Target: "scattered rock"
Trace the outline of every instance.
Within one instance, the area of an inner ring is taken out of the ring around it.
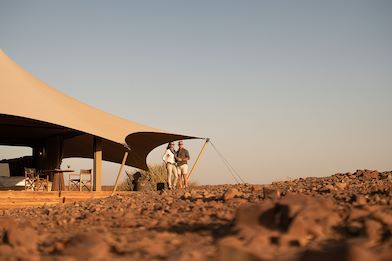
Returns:
[[[18,249],[22,252],[35,252],[37,248],[38,238],[36,231],[29,227],[12,227],[7,229],[6,228],[5,237],[5,242],[7,243],[14,248]]]
[[[238,197],[242,194],[235,188],[229,188],[223,195],[223,199],[224,201],[228,201],[236,197]]]
[[[89,260],[103,259],[109,254],[109,248],[102,238],[101,234],[94,233],[81,233],[74,236],[69,239],[65,245],[65,249],[61,252],[65,255],[72,256],[82,259]]]
[[[13,219],[9,217],[0,217],[0,231],[2,231],[12,228],[18,227],[18,223]]]
[[[367,204],[367,199],[362,195],[357,195],[356,198],[356,203],[360,205],[364,205]]]
[[[381,223],[372,219],[369,219],[365,221],[366,233],[372,244],[373,243],[380,243],[382,239],[383,233],[383,227]]]
[[[379,177],[379,172],[375,171],[364,171],[366,172],[362,172],[364,173],[362,174],[365,180],[376,179]]]
[[[251,238],[256,233],[264,234],[267,237],[274,237],[277,242],[281,242],[285,241],[287,245],[300,246],[306,245],[309,240],[320,239],[326,238],[332,231],[333,227],[337,225],[340,220],[338,215],[333,212],[334,205],[330,200],[324,199],[315,199],[309,196],[297,195],[287,195],[286,197],[276,202],[271,201],[263,202],[258,204],[240,208],[237,213],[236,222],[238,229],[243,231],[243,236]]]
[[[392,210],[391,209],[384,211],[380,210],[375,212],[374,214],[374,218],[380,221],[384,224],[390,226],[392,226]]]
[[[306,250],[298,257],[297,261],[315,261],[313,260],[322,261],[338,260],[341,261],[370,261],[368,260],[376,261],[379,259],[369,251],[358,246],[343,244],[330,247],[320,250]]]
[[[95,199],[59,205],[33,208],[7,209],[0,211],[0,260],[84,260],[88,259],[101,260],[160,260],[164,259],[183,260],[340,260],[390,260],[392,241],[392,172],[381,172],[366,170],[359,170],[353,173],[340,173],[327,177],[312,177],[276,182],[266,185],[251,185],[247,184],[208,186],[196,186],[189,190],[177,190],[154,192],[144,191],[101,199]]]
[[[363,209],[353,208],[352,207],[350,214],[350,219],[353,220],[360,219],[366,217],[370,214],[369,211]]]
[[[251,261],[262,261],[265,259],[263,259],[252,251],[251,249],[244,247],[242,242],[236,238],[234,237],[229,237],[224,239],[219,242],[218,251],[218,256],[217,260],[222,261],[236,260]]]
[[[347,185],[347,184],[343,182],[340,182],[335,185],[337,189],[342,190],[346,189]]]
[[[192,197],[191,193],[190,193],[187,191],[186,191],[183,196],[183,199],[191,199]]]
[[[356,221],[351,221],[347,226],[346,228],[348,233],[352,236],[357,237],[363,235],[364,231],[364,226],[362,222]]]
[[[281,196],[281,192],[279,190],[275,189],[265,188],[264,186],[263,191],[263,198],[266,199],[279,199]]]

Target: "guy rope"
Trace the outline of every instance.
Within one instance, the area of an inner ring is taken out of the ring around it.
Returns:
[[[229,172],[234,179],[237,184],[241,183],[245,183],[238,173],[232,166],[219,150],[216,147],[211,141],[209,138],[204,139],[206,140],[194,164],[189,174],[188,179],[189,180],[195,169],[206,147],[207,143],[210,143],[217,154],[221,159],[226,166],[229,171]]]
[[[217,153],[218,155],[226,166],[229,171],[229,172],[236,182],[237,184],[244,183],[245,183],[244,181],[238,173],[232,166],[219,150],[216,147],[212,142],[210,142],[212,146]],[[240,183],[238,180],[238,178],[241,181]],[[236,177],[237,175],[237,179]]]

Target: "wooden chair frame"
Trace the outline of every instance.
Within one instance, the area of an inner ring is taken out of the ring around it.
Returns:
[[[85,188],[90,191],[92,190],[92,170],[90,169],[82,169],[81,168],[80,173],[70,173],[69,176],[68,190],[70,191],[75,190],[72,188],[77,188],[77,190],[82,191],[84,187]]]
[[[36,169],[34,168],[24,168],[25,180],[25,190],[28,190],[35,191],[36,185]]]
[[[36,190],[38,191],[42,190],[44,191],[48,191],[49,189],[49,175],[47,174],[37,173],[36,176]]]
[[[43,175],[46,177],[42,177],[43,174],[38,173],[35,168],[25,168],[25,190],[38,191],[42,190],[44,191],[48,191],[49,185],[49,179],[48,175]]]

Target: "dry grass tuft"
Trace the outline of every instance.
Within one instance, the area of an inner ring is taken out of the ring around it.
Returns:
[[[167,174],[165,164],[155,164],[149,165],[149,171],[138,170],[132,173],[126,172],[127,176],[125,180],[118,185],[118,190],[123,191],[129,191],[134,190],[135,184],[134,180],[138,180],[140,188],[140,190],[149,191],[157,191],[157,183],[164,183],[166,187],[167,179]],[[189,186],[197,186],[197,182],[190,182]]]
[[[149,166],[149,171],[139,170],[132,173],[126,172],[127,178],[118,186],[119,190],[128,191],[134,189],[135,183],[137,179],[140,185],[140,189],[143,190],[153,191],[157,189],[157,183],[167,183],[167,178],[166,169],[164,164],[154,164]]]

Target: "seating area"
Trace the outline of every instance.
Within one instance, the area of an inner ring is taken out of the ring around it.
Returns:
[[[25,191],[49,191],[49,172],[43,173],[37,172],[35,168],[25,168]],[[79,173],[70,173],[68,179],[68,191],[92,191],[92,169],[81,169]],[[63,178],[62,174],[59,178],[63,179]],[[59,183],[64,183],[63,180]]]
[[[70,169],[37,170],[36,168],[20,166],[23,175],[14,176],[10,176],[10,168],[8,163],[0,163],[0,190],[3,191],[11,190],[16,191],[22,190],[29,191],[66,191],[64,190],[73,191],[84,191],[91,192],[93,188],[92,169],[81,169],[79,173],[75,173],[75,171]],[[67,176],[68,173],[68,188],[66,185],[65,180]]]
[[[81,169],[79,173],[75,173],[74,170],[67,169],[63,170],[59,169],[49,170],[38,170],[34,168],[23,167],[24,176],[16,176],[10,177],[8,167],[2,164],[2,172],[0,176],[0,190],[14,190],[37,191],[63,191],[67,190],[70,191],[92,191],[93,189],[92,169]],[[68,187],[65,186],[64,177],[63,173],[68,174]]]

